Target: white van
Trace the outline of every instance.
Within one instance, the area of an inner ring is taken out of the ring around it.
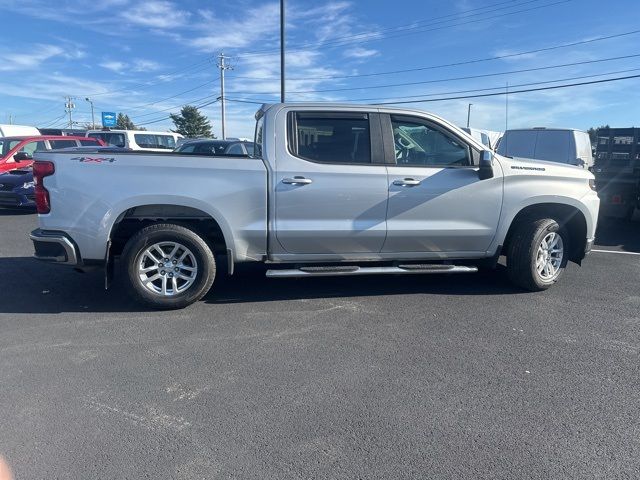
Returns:
[[[588,169],[593,166],[593,159],[591,145],[588,133],[583,131],[572,129],[549,129],[541,127],[530,129],[514,129],[506,131],[498,143],[497,153],[509,157],[516,157],[549,161],[579,166],[583,168]]]
[[[105,144],[120,147],[124,147],[133,150],[144,150],[166,152],[174,149],[179,138],[184,138],[179,134],[171,132],[161,132],[134,130],[110,130],[88,130],[85,135],[86,137],[100,138]]]
[[[0,124],[0,137],[13,137],[36,136],[40,136],[41,134],[39,130],[35,127],[20,125],[4,124]]]

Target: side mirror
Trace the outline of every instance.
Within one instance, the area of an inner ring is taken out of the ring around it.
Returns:
[[[17,162],[28,161],[32,161],[33,159],[32,155],[26,152],[22,151],[15,154],[13,158]]]
[[[480,180],[484,180],[486,179],[493,178],[494,174],[493,169],[493,153],[488,150],[484,150],[480,152],[479,168],[478,175]]]

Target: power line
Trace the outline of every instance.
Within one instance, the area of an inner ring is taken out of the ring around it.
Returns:
[[[369,37],[359,38],[352,40],[347,40],[337,41],[333,40],[324,42],[307,43],[295,48],[289,49],[287,52],[304,51],[310,47],[329,47],[331,48],[346,45],[350,43],[355,43],[375,41],[391,38],[395,38],[419,33],[423,33],[465,25],[482,21],[489,20],[540,9],[570,2],[574,0],[560,0],[554,2],[536,6],[529,8],[501,14],[493,15],[486,18],[479,19],[431,28],[408,32],[404,32],[394,35],[380,35],[375,32],[361,35],[369,35]],[[271,49],[259,51],[247,52],[237,56],[240,58],[259,56],[272,56],[280,53]],[[514,6],[505,8],[511,8]]]
[[[164,121],[165,121],[170,117],[166,116],[162,116],[161,118],[156,119],[147,121],[143,123],[138,123],[139,126],[142,126],[157,123]],[[199,109],[213,104],[219,101],[219,98],[199,105],[194,106]]]
[[[598,80],[553,86],[534,88],[519,90],[509,90],[508,95],[531,92],[540,91],[559,89],[585,85],[598,84],[624,80],[640,78],[640,74],[628,76]],[[456,96],[431,99],[408,100],[396,102],[382,102],[374,103],[374,105],[393,105],[402,104],[421,103],[442,101],[462,99],[477,98],[495,96],[507,95],[507,92],[497,92],[495,93],[490,93],[465,96]]]
[[[640,33],[640,29],[631,31],[584,40],[561,44],[532,50],[483,58],[444,64],[431,65],[406,69],[388,71],[359,74],[335,76],[335,75],[290,78],[290,80],[307,80],[330,79],[343,79],[368,77],[397,74],[459,66],[483,62],[510,58],[549,51],[576,46],[628,36]],[[236,78],[266,80],[264,77],[234,76]],[[267,77],[266,78],[275,78],[275,77]]]
[[[169,97],[163,98],[159,100],[152,102],[135,106],[128,107],[129,110],[133,109],[134,110],[138,109],[152,105],[181,96],[182,95],[191,92],[218,81],[220,77],[219,76],[214,79],[206,82],[188,90],[181,92]]]
[[[309,90],[291,91],[290,93],[300,94],[315,93],[320,93],[376,89],[427,84],[441,83],[445,82],[483,78],[506,75],[538,71],[561,68],[620,60],[640,57],[640,54],[627,55],[614,57],[561,64],[499,72],[495,72],[483,74],[454,77],[419,81],[367,86],[347,87],[328,89]],[[276,95],[276,92],[231,92],[234,93],[256,95]]]

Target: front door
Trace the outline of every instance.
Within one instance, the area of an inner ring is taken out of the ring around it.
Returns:
[[[390,115],[382,117],[386,137],[395,144],[396,166],[389,166],[389,201],[387,219],[387,237],[382,252],[430,252],[485,252],[495,236],[502,204],[502,173],[495,167],[494,178],[483,180],[478,179],[478,168],[474,164],[472,147],[464,142],[464,138],[436,123],[419,117]]]
[[[274,179],[275,185],[275,227],[277,240],[287,254],[321,254],[336,258],[356,254],[379,253],[385,240],[388,188],[387,171],[384,165],[378,115],[365,112],[283,111],[287,116],[287,142],[279,142]]]

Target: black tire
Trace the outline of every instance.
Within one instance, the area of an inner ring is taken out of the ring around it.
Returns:
[[[545,290],[557,282],[562,276],[566,267],[570,250],[570,239],[567,231],[558,224],[554,219],[546,218],[529,218],[518,222],[512,235],[507,250],[507,273],[510,280],[515,284],[529,291],[538,291]],[[551,279],[544,279],[539,273],[536,266],[538,248],[546,236],[554,231],[562,238],[564,251],[558,272]]]
[[[134,299],[149,307],[156,309],[178,309],[183,308],[201,299],[210,289],[214,281],[216,273],[216,264],[214,254],[205,240],[192,230],[175,224],[166,223],[152,225],[142,229],[129,239],[124,248],[121,259],[121,269],[128,291]],[[168,296],[153,292],[142,283],[139,276],[138,267],[144,253],[147,248],[161,242],[175,242],[189,249],[195,259],[197,269],[191,284],[184,291]]]

